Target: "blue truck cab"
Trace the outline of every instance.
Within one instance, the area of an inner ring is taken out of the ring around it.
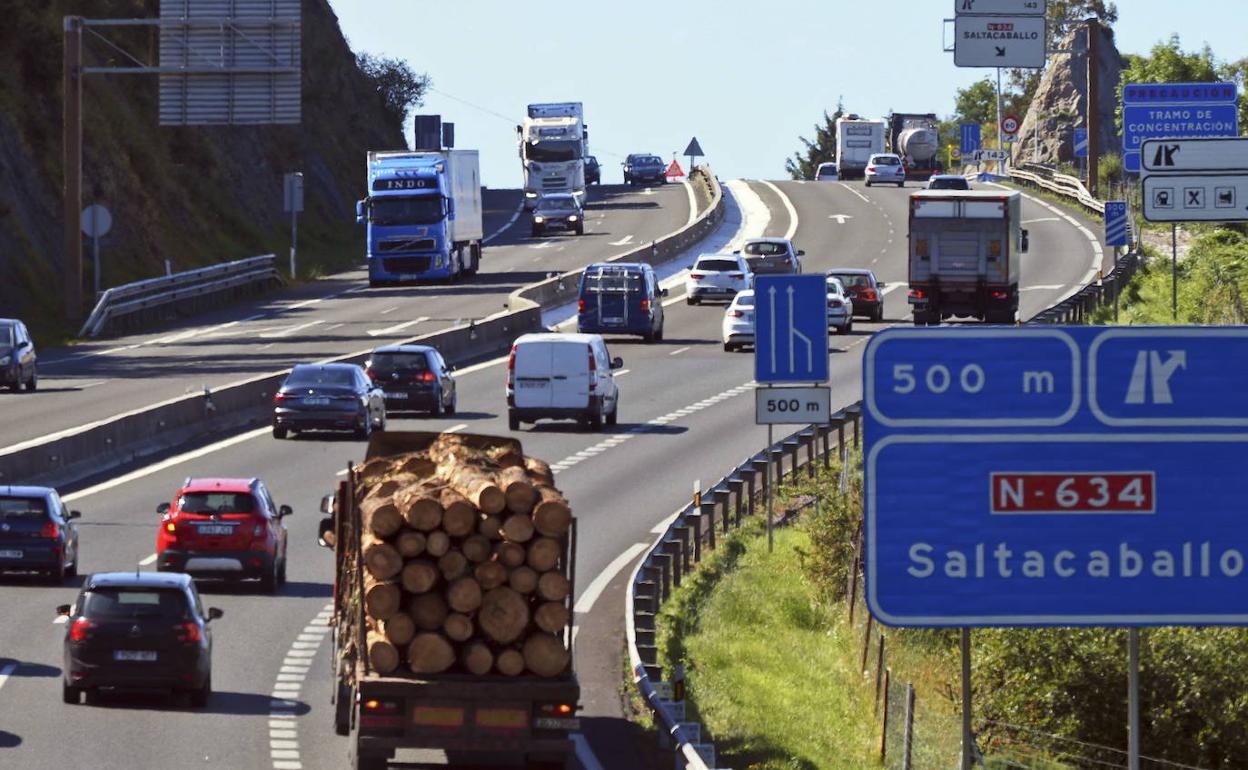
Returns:
[[[654,269],[648,263],[618,263],[604,262],[589,265],[582,274],[579,285],[578,298],[577,331],[581,333],[641,335],[647,342],[662,340],[664,321],[662,298],[668,295],[667,289],[660,288]]]
[[[357,222],[367,225],[366,252],[370,286],[407,281],[443,279],[454,281],[461,276],[474,274],[480,266],[483,226],[478,152],[474,150],[368,152],[368,197],[356,204]]]

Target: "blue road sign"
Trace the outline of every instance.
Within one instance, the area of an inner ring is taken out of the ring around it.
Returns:
[[[960,153],[964,158],[975,152],[981,148],[981,125],[972,123],[960,124]]]
[[[1243,526],[1243,491],[1237,488],[1248,442],[1248,327],[1054,327],[1046,329],[891,329],[875,334],[867,347],[864,364],[867,597],[874,616],[891,625],[921,626],[1136,625],[1248,625],[1248,527]]]
[[[1129,245],[1129,233],[1127,205],[1125,201],[1106,201],[1104,211],[1105,237],[1107,245],[1113,247],[1124,247]]]
[[[821,383],[827,381],[829,365],[826,296],[826,278],[821,275],[764,276],[755,278],[755,380],[760,383]]]
[[[1238,136],[1237,88],[1235,83],[1215,83],[1126,84],[1123,88],[1123,142],[1125,171],[1140,172],[1140,147],[1145,139]]]
[[[1079,158],[1086,158],[1088,155],[1088,130],[1085,128],[1074,128],[1074,157]]]

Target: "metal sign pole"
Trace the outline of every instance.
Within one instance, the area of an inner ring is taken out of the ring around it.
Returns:
[[[64,21],[63,83],[63,190],[64,241],[63,286],[66,318],[73,322],[81,317],[83,296],[81,212],[82,208],[82,142],[83,136],[82,113],[82,16],[65,16]]]
[[[1140,760],[1139,737],[1140,726],[1139,679],[1139,629],[1134,627],[1129,630],[1129,734],[1128,757],[1128,770],[1140,770]]]
[[[94,299],[98,299],[101,291],[101,271],[100,248],[100,236],[93,222],[93,230],[96,234],[92,236],[93,248],[93,275]],[[94,209],[92,215],[94,219],[97,216]]]
[[[770,554],[773,550],[773,526],[772,522],[774,489],[776,478],[779,474],[772,474],[772,450],[774,427],[768,423],[767,447],[765,453],[767,464],[767,496],[766,505],[768,549]]]
[[[292,205],[291,219],[292,231],[290,253],[290,274],[293,281],[296,277],[296,257],[297,235],[297,213]]]
[[[1172,223],[1172,319],[1177,321],[1177,224]]]
[[[971,770],[973,765],[973,755],[972,748],[973,740],[971,727],[972,707],[971,672],[971,636],[969,627],[962,627],[961,633],[962,716],[961,763],[961,770]]]

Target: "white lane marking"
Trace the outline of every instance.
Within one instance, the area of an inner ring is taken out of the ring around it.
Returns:
[[[530,244],[530,249],[544,249],[549,248],[555,245],[554,241],[546,240],[536,244]]]
[[[687,179],[683,179],[681,182],[687,192],[689,209],[689,215],[685,227],[689,227],[696,221],[698,214],[696,196],[692,185]]]
[[[1104,252],[1099,239],[1095,234],[1072,216],[1056,206],[1042,199],[1026,193],[1021,193],[1024,198],[1042,206],[1068,223],[1082,233],[1088,241],[1092,251],[1092,258],[1088,272],[1080,279],[1072,285],[1069,291],[1056,302],[1062,302],[1079,291],[1094,279],[1104,263]],[[1007,190],[1014,189],[1004,185],[989,183],[996,187]]]
[[[849,185],[843,182],[837,182],[840,186],[849,191],[858,197],[865,202],[871,202],[869,198],[860,192]]]
[[[286,309],[298,309],[322,302],[326,297],[321,297],[319,298],[314,298],[289,305]],[[332,297],[337,295],[328,295]]]
[[[64,502],[73,502],[133,481],[247,441],[264,434],[271,432],[271,427],[267,427],[255,429],[193,451],[179,455],[76,492],[62,496]]]
[[[461,423],[450,427],[443,431],[445,433],[454,433],[462,430],[468,427],[468,423]]]
[[[676,519],[684,508],[682,507],[665,519],[656,524],[651,530],[651,534],[662,534]]]
[[[272,339],[285,338],[295,333],[324,323],[324,320],[313,320],[302,324],[298,324],[284,329],[282,331],[260,334],[259,337],[263,339]]]
[[[97,386],[108,382],[110,381],[106,379],[102,380],[90,381],[91,382],[77,384],[76,387],[81,390]]]
[[[789,198],[778,186],[771,182],[764,180],[762,183],[771,189],[780,197],[781,201],[784,206],[789,217],[789,226],[783,238],[791,240],[794,236],[798,228],[799,222],[798,216],[794,206]]]
[[[632,371],[626,368],[624,369],[620,369],[615,372],[613,376],[616,377],[620,377]]]
[[[325,330],[328,331],[336,329],[341,327],[345,325],[345,323],[336,323],[326,327]]]
[[[391,335],[410,327],[429,320],[429,318],[422,316],[409,321],[393,325],[385,328],[368,330],[367,332],[369,336],[378,336]]]
[[[294,718],[293,709],[297,705],[306,677],[306,673],[291,673],[281,672],[276,676],[270,701],[269,726],[269,742],[272,765],[275,770],[297,770],[302,768],[298,737],[298,722]],[[287,653],[287,661],[292,657],[313,657],[325,637],[321,635],[309,634],[304,631],[298,638],[313,637],[316,641],[294,641]],[[315,618],[313,622],[325,627],[334,605],[328,603]],[[287,668],[288,664],[284,664],[283,669]]]
[[[524,199],[522,198],[517,207],[508,221],[496,231],[487,236],[482,239],[482,244],[485,244],[496,238],[515,224],[519,218],[523,210]]]
[[[881,293],[885,295],[889,293],[898,289],[902,288],[902,284],[894,282],[888,285]]]
[[[2,688],[9,678],[17,668],[17,663],[10,663],[1,668],[0,669],[0,688]]]
[[[669,356],[674,356],[682,353],[687,351],[691,349],[691,346],[686,346],[677,349],[668,353]]]
[[[731,191],[741,213],[741,224],[737,232],[722,251],[729,252],[739,249],[744,241],[750,238],[762,236],[771,220],[771,212],[758,194],[744,180],[731,180],[725,184]]]
[[[154,553],[150,555],[139,561],[139,566],[149,566],[157,561],[158,555]]]
[[[585,770],[603,770],[603,766],[594,754],[586,738],[581,733],[574,733],[570,736],[574,744],[576,757],[580,762]]]
[[[590,584],[576,601],[574,607],[574,613],[581,614],[588,614],[596,602],[611,581],[643,551],[649,546],[644,543],[635,543],[630,546],[622,553],[617,556]]]
[[[628,245],[633,239],[633,235],[630,234],[617,241],[613,242],[609,242],[608,246],[609,245],[614,246],[621,246]]]
[[[1038,291],[1053,291],[1065,288],[1065,284],[1052,284],[1048,285],[1033,285],[1020,288],[1019,292]]]
[[[396,311],[400,306],[393,306],[379,311],[379,314],[387,314]]]
[[[1041,222],[1058,221],[1062,220],[1058,217],[1043,217],[1027,220],[1022,220],[1020,224],[1031,224]]]
[[[54,624],[61,625],[65,624],[68,620],[68,616],[64,615],[58,615],[53,621]]]
[[[493,359],[466,367],[457,369],[453,372],[457,377],[467,374],[483,370],[495,366],[506,363],[509,357],[505,356]]]

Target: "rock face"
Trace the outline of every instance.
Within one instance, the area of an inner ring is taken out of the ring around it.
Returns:
[[[1074,128],[1086,126],[1087,92],[1087,64],[1088,50],[1086,25],[1081,25],[1065,37],[1060,47],[1071,52],[1052,55],[1028,111],[1024,117],[1014,152],[1014,163],[1031,162],[1055,164],[1074,161]],[[1114,123],[1118,86],[1124,62],[1115,45],[1112,30],[1102,25],[1099,46],[1099,94],[1097,109],[1100,121],[1099,139],[1101,152],[1121,152],[1121,140]]]

